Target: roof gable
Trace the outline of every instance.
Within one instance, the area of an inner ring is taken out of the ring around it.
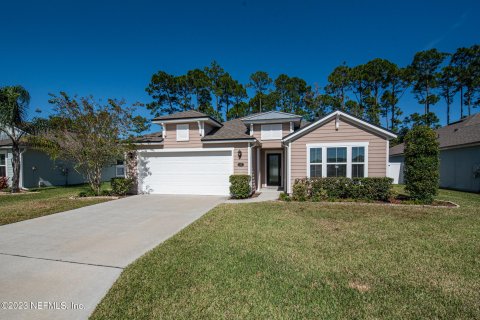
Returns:
[[[330,121],[335,118],[339,119],[342,117],[351,121],[366,129],[376,132],[381,135],[391,139],[391,138],[395,138],[398,136],[396,134],[388,130],[376,125],[370,123],[362,119],[356,117],[345,112],[337,110],[320,119],[309,124],[283,138],[282,141],[288,141],[296,139],[306,134]]]

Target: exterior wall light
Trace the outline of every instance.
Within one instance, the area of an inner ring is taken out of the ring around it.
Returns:
[[[240,150],[239,149],[237,155],[238,153],[238,158],[241,159],[242,155],[242,151]]]

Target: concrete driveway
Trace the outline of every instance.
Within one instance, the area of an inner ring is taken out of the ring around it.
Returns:
[[[126,198],[8,225],[0,226],[0,319],[87,319],[96,306],[126,266],[148,251],[200,217],[216,205],[224,201],[224,197],[202,196],[140,195]]]

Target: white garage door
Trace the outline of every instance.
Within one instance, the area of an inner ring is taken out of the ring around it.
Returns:
[[[144,193],[161,194],[187,194],[210,195],[229,195],[229,177],[233,172],[233,164],[232,151],[200,151],[178,152],[162,151],[164,152],[149,152],[141,153],[139,159],[139,187]]]

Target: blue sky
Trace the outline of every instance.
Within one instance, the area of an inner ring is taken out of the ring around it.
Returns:
[[[480,43],[479,1],[271,1],[240,0],[236,1],[148,1],[139,0],[122,3],[118,1],[10,1],[3,3],[0,18],[2,37],[0,44],[0,85],[22,84],[32,95],[30,114],[37,108],[42,109],[44,115],[49,114],[48,94],[62,91],[82,95],[92,94],[98,98],[124,98],[129,102],[148,102],[149,98],[144,90],[154,72],[161,70],[180,75],[190,69],[207,65],[215,59],[239,81],[246,83],[250,74],[258,70],[268,71],[273,78],[282,73],[303,78],[310,84],[325,85],[328,74],[341,63],[356,65],[378,57],[388,59],[402,66],[409,64],[415,52],[435,47],[443,51],[452,52],[458,47]],[[409,95],[400,101],[406,114],[424,109]],[[445,122],[444,104],[438,104],[441,120]],[[459,118],[456,109],[451,118]]]

